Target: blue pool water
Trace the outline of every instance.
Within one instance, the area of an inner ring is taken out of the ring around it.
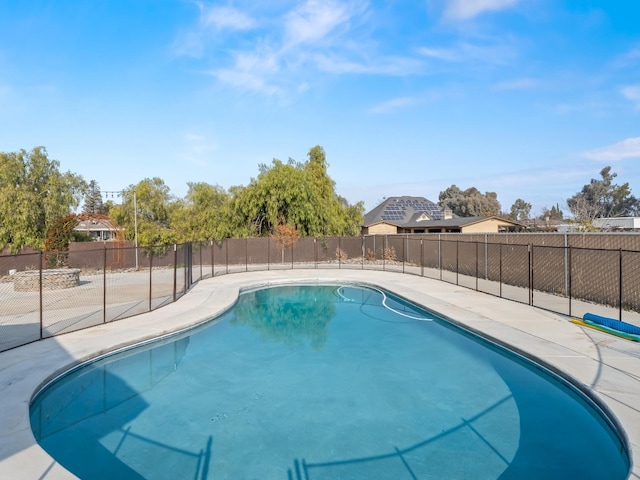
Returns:
[[[131,479],[154,478],[295,480],[342,479],[624,479],[629,472],[629,459],[620,438],[600,410],[567,385],[531,363],[504,351],[389,293],[361,286],[303,285],[262,289],[243,293],[234,308],[206,326],[94,362],[61,377],[38,394],[31,404],[31,425],[40,445],[73,474],[86,479]]]

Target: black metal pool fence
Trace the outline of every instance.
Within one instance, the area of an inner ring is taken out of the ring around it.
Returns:
[[[525,236],[477,235],[473,236],[435,234],[431,235],[375,235],[358,237],[302,238],[289,242],[268,238],[247,238],[151,247],[118,246],[114,243],[93,243],[77,244],[67,252],[39,252],[0,256],[0,351],[49,337],[148,312],[175,301],[188,291],[192,284],[202,279],[239,272],[296,269],[354,269],[397,272],[440,280],[561,314],[580,318],[586,313],[595,313],[640,325],[640,251],[633,249],[574,246],[566,235],[558,241],[550,241],[550,237],[525,244],[509,243]],[[634,236],[633,243],[640,241],[640,237]]]

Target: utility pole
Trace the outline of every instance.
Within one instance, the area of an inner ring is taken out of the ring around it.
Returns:
[[[138,237],[137,212],[137,200],[135,188],[133,190],[133,197],[134,219],[134,235],[135,257],[135,266],[136,272],[139,268]],[[113,198],[114,195],[124,198],[125,191],[123,190],[121,191],[104,191],[102,192],[106,197],[110,195]]]

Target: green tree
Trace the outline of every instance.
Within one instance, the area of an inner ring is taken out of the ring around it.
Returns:
[[[229,237],[231,233],[230,220],[230,195],[221,186],[215,186],[205,183],[195,183],[189,182],[186,197],[182,200],[178,200],[171,205],[170,214],[171,226],[176,233],[177,242],[200,241],[214,239],[218,240]]]
[[[86,193],[84,197],[84,201],[82,209],[82,213],[89,214],[106,214],[107,210],[102,199],[102,193],[100,189],[99,185],[95,180],[91,180],[88,185]]]
[[[143,246],[167,245],[176,241],[176,234],[171,228],[169,218],[170,203],[172,199],[169,188],[162,179],[156,177],[144,179],[136,185],[132,185],[123,191],[122,203],[111,207],[109,216],[124,229],[126,239],[133,241],[137,232],[138,245]]]
[[[237,195],[234,199],[234,212],[239,223],[236,230],[241,236],[248,233],[248,236],[266,236],[271,234],[281,219],[293,225],[312,216],[312,203],[306,188],[300,165],[290,159],[287,163],[274,159],[270,168],[263,164],[259,166],[260,173],[256,179],[252,179],[247,187],[236,190]]]
[[[236,222],[233,230],[239,236],[266,236],[274,233],[276,225],[283,224],[293,227],[302,236],[325,236],[357,234],[360,230],[364,208],[362,202],[351,206],[335,193],[333,180],[327,175],[327,165],[324,150],[317,145],[309,151],[309,161],[302,163],[290,159],[286,163],[276,159],[268,166],[263,164],[259,166],[260,174],[246,187],[237,187],[232,190],[232,208]]]
[[[559,220],[563,220],[563,212],[558,205],[550,207],[551,209],[545,207],[542,211],[538,218],[546,221],[546,219],[558,221]]]
[[[567,206],[577,222],[589,224],[596,218],[605,217],[628,216],[635,216],[640,211],[640,202],[631,193],[629,184],[617,185],[613,183],[616,173],[611,172],[611,167],[607,166],[600,171],[601,179],[591,179],[590,183],[583,186],[582,190],[567,200]]]
[[[461,217],[500,215],[501,207],[495,192],[487,192],[483,195],[476,187],[471,187],[463,191],[456,184],[439,193],[439,206],[442,208],[450,208],[454,214]]]
[[[512,220],[517,221],[521,221],[529,219],[532,206],[530,203],[526,202],[522,199],[519,198],[512,204],[509,216]]]
[[[86,182],[79,176],[68,171],[63,173],[59,169],[60,165],[58,161],[49,159],[45,147],[37,147],[29,152],[23,150],[11,153],[0,153],[0,248],[8,245],[13,253],[26,245],[39,249],[43,248],[47,232],[57,219],[70,213],[72,209],[78,206],[86,187]]]

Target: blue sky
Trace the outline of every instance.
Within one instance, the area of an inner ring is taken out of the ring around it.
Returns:
[[[518,197],[532,203],[534,214],[567,200],[609,164],[618,175],[617,184],[628,182],[634,195],[640,197],[640,2],[633,0],[386,0],[308,1],[67,0],[1,0],[0,5],[0,151],[8,152],[42,146],[66,169],[98,182],[103,190],[119,190],[148,177],[161,177],[177,197],[185,196],[188,182],[206,182],[226,187],[246,184],[258,174],[258,165],[274,158],[304,160],[310,147],[323,145],[337,192],[352,202],[363,200],[368,211],[385,196],[420,195],[437,202],[439,193],[451,185],[495,192],[506,212]]]

